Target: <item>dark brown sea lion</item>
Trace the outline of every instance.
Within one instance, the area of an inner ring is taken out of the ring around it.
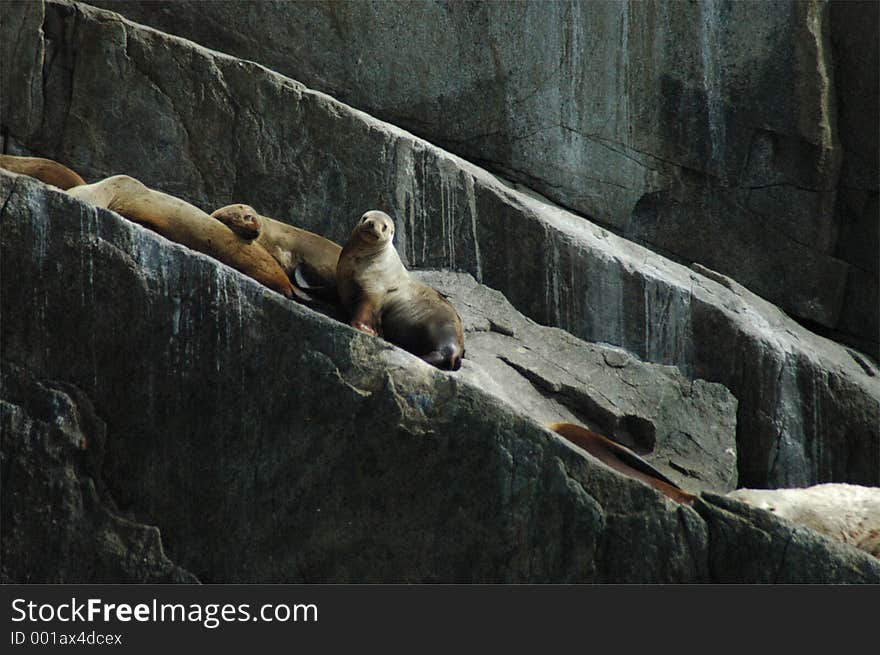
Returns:
[[[337,286],[340,298],[349,315],[351,325],[364,332],[382,337],[442,369],[459,370],[465,350],[462,323],[457,311],[441,294],[431,287],[415,280],[409,275],[392,243],[395,229],[391,217],[380,211],[369,211],[362,216],[342,250],[337,267]]]
[[[642,481],[677,502],[688,505],[692,505],[697,496],[683,490],[667,477],[629,449],[599,434],[579,425],[568,423],[553,423],[546,427],[578,446],[608,466],[625,475]]]

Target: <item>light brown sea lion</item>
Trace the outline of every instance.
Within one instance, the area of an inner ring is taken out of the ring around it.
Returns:
[[[696,496],[681,489],[672,481],[631,450],[599,434],[579,425],[568,423],[553,423],[546,427],[578,446],[611,468],[627,476],[640,480],[679,503],[690,505],[694,503]]]
[[[210,256],[230,266],[289,298],[294,295],[294,288],[289,277],[274,258],[259,244],[243,238],[198,208],[170,195],[150,189],[134,178],[123,175],[114,176],[89,185],[77,174],[65,166],[48,159],[2,155],[0,159],[0,166],[14,172],[23,174],[57,186],[76,198],[116,212],[128,219],[143,225],[169,239]],[[77,181],[75,186],[67,185]]]
[[[438,368],[458,370],[465,352],[462,323],[457,311],[441,294],[431,287],[415,280],[409,275],[392,243],[395,229],[392,219],[382,211],[369,211],[362,216],[342,250],[337,267],[337,286],[340,298],[349,315],[351,326],[369,334],[380,336],[414,354]]]
[[[212,217],[218,220],[226,225],[240,236],[248,240],[254,240],[260,235],[262,226],[259,216],[251,206],[243,204],[233,204],[218,209],[211,213]]]
[[[267,250],[278,262],[298,288],[326,300],[336,300],[337,289],[336,278],[337,263],[342,249],[340,245],[319,235],[257,213],[251,206],[242,204],[232,204],[213,211],[212,216],[243,237],[253,239]],[[300,295],[304,300],[310,297]]]
[[[293,295],[293,286],[288,276],[278,263],[262,246],[251,240],[244,239],[221,223],[189,203],[164,193],[150,189],[134,178],[119,174],[96,183],[72,188],[67,193],[77,198],[114,211],[157,232],[166,238],[208,255],[234,268],[289,298]]]
[[[728,496],[765,510],[824,534],[832,538],[860,549],[880,559],[880,488],[838,483],[827,483],[804,488],[774,489],[741,489],[731,492]]]
[[[77,186],[86,184],[85,180],[73,170],[53,160],[37,157],[30,157],[7,155],[0,155],[0,167],[15,173],[21,174],[35,178],[64,190]]]

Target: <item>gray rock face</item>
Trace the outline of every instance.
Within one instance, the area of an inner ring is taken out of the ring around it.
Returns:
[[[460,311],[466,332],[467,355],[460,377],[500,398],[543,425],[554,422],[572,422],[588,426],[633,449],[685,489],[723,492],[735,489],[737,479],[735,434],[736,400],[723,385],[688,380],[675,367],[645,364],[624,350],[605,345],[586,343],[559,329],[543,327],[522,316],[498,293],[475,282],[471,276],[459,273],[419,271],[417,277],[447,295]]]
[[[686,264],[695,261],[726,274],[795,315],[824,326],[878,357],[877,240],[878,9],[875,3],[778,1],[770,2],[498,2],[494,3],[382,2],[316,3],[156,2],[100,0],[90,2],[221,51],[261,63],[523,183],[558,202]],[[868,267],[859,256],[859,242],[874,244]]]
[[[877,35],[880,22],[880,4],[873,2],[836,2],[831,4],[831,34],[835,55],[834,79],[838,97],[838,123],[843,156],[836,207],[839,223],[839,235],[836,256],[850,264],[847,292],[836,336],[847,339],[849,335],[861,335],[863,339],[852,341],[857,346],[878,358],[876,341],[880,334],[878,272],[880,265],[880,208],[878,204],[878,183],[880,176],[880,78],[877,71],[877,63],[880,58],[880,40]]]
[[[823,553],[817,553],[815,540],[818,533],[788,521],[779,519],[769,512],[726,497],[707,494],[701,500],[706,502],[697,508],[707,524],[713,545],[709,554],[710,578],[725,583],[736,583],[740,575],[759,584],[789,584],[811,579],[822,572],[827,563],[836,559],[844,553],[851,553],[851,547],[829,538],[821,538]],[[879,560],[865,553],[866,559],[859,562],[864,572],[873,571],[874,566]],[[741,540],[748,545],[744,549],[733,545]],[[731,569],[737,572],[733,577],[726,572]],[[766,562],[775,562],[776,566],[767,567]]]
[[[398,249],[408,265],[464,271],[503,293],[520,312],[541,323],[559,327],[582,339],[621,347],[649,362],[678,366],[687,377],[722,383],[738,398],[737,439],[740,484],[755,487],[804,485],[827,481],[880,485],[880,376],[871,361],[801,327],[776,308],[721,275],[687,269],[565,211],[507,187],[485,171],[397,129],[253,63],[213,53],[195,45],[122,20],[117,15],[81,5],[51,2],[4,5],[2,121],[9,149],[50,156],[71,165],[91,180],[122,171],[208,210],[233,202],[248,202],[262,212],[343,241],[365,207],[380,208],[396,218]]]
[[[219,263],[166,240],[107,211],[91,207],[29,179],[0,172],[0,291],[4,372],[61,383],[3,383],[5,405],[32,407],[60,387],[83,408],[85,394],[107,426],[103,461],[91,477],[102,479],[120,511],[160,527],[167,555],[206,582],[626,581],[748,581],[879,582],[880,563],[865,554],[807,531],[796,532],[767,513],[745,516],[707,499],[695,510],[674,504],[645,485],[611,471],[456,374],[438,371],[399,349],[289,301]],[[21,428],[4,434],[4,485],[24,471],[39,471],[49,481],[68,477],[61,466],[46,466],[53,451],[24,449]],[[24,553],[38,528],[9,532],[5,521],[3,548]],[[43,485],[32,498],[55,509],[56,502]],[[39,407],[27,410],[35,417],[72,414]],[[18,401],[18,386],[33,390],[34,401]],[[48,559],[42,577],[54,578]],[[7,437],[16,456],[6,459]],[[30,561],[15,578],[26,578]]]
[[[158,529],[121,516],[103,487],[100,471],[105,449],[106,425],[96,416],[90,400],[78,389],[67,383],[39,383],[27,371],[4,358],[1,363],[0,421],[3,491],[0,577],[4,583],[130,583],[195,582],[193,576],[171,562],[164,554]],[[10,308],[4,301],[4,318]]]

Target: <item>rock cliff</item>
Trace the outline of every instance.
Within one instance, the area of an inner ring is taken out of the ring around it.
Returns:
[[[779,0],[757,3],[720,0],[621,2],[615,0],[542,2],[290,3],[185,2],[167,3],[101,0],[91,2],[215,49],[257,61],[517,181],[627,237],[686,264],[696,262],[726,274],[796,317],[878,357],[878,250],[878,101],[880,8],[876,2]]]
[[[172,243],[112,213],[82,203],[30,179],[0,172],[3,375],[3,579],[34,582],[199,580],[203,582],[615,582],[784,581],[868,582],[880,580],[880,562],[864,553],[720,496],[705,495],[694,510],[675,504],[642,483],[616,474],[537,424],[530,416],[461,375],[438,371],[401,350],[290,301],[217,262]],[[721,415],[732,410],[724,390],[695,387],[691,403],[719,399]],[[682,382],[661,371],[656,382],[672,390]]]
[[[875,363],[860,352],[815,334],[729,277],[697,264],[689,269],[429,143],[260,65],[219,53],[86,5],[51,1],[2,5],[2,149],[60,159],[91,180],[123,172],[208,210],[245,201],[262,212],[342,241],[365,208],[381,208],[397,218],[399,253],[410,266],[439,269],[418,274],[449,296],[466,321],[468,357],[460,374],[440,373],[399,350],[270,292],[224,266],[27,178],[0,173],[4,499],[3,573],[4,580],[98,580],[243,582],[320,581],[878,581],[877,560],[718,495],[738,486],[798,486],[827,481],[880,485],[880,379]],[[638,482],[620,477],[540,426],[557,419],[585,423],[634,448],[681,485],[705,493],[694,510],[676,506]],[[54,567],[23,556],[33,539],[72,544],[53,552]],[[864,167],[832,145],[831,162],[856,181]],[[23,505],[63,512],[64,520],[28,524]],[[852,205],[869,212],[871,192],[852,183]],[[792,263],[782,256],[771,263],[784,279]],[[837,260],[838,280],[855,274]],[[805,206],[830,200],[811,191]],[[375,6],[352,3],[345,10],[375,11]],[[222,5],[207,5],[205,26]],[[822,281],[821,293],[843,293]]]

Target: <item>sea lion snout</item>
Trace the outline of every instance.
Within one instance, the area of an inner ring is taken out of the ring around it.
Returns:
[[[459,370],[461,366],[461,361],[464,355],[464,350],[456,340],[450,342],[435,350],[420,357],[426,362],[441,369],[455,371]],[[455,334],[452,338],[455,339]]]
[[[364,235],[369,237],[377,241],[382,236],[379,228],[373,221],[369,221],[364,223],[364,227],[362,229]]]

